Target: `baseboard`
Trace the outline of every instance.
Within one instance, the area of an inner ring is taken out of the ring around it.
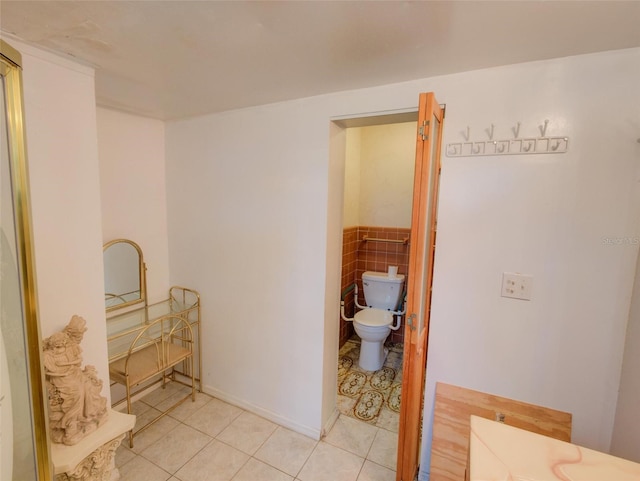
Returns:
[[[333,426],[338,418],[340,414],[339,410],[336,407],[325,424],[321,432],[321,438],[324,438],[331,430]]]
[[[279,425],[314,439],[315,440],[320,440],[322,432],[318,429],[303,425],[292,420],[255,405],[247,401],[218,390],[210,386],[203,386],[203,392],[225,402],[234,405],[252,413],[260,416]]]

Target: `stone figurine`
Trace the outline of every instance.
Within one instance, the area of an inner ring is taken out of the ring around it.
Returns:
[[[94,431],[106,421],[108,412],[106,398],[101,396],[102,382],[98,377],[94,366],[81,367],[82,361],[80,344],[87,329],[86,322],[82,317],[74,315],[67,326],[62,330],[45,339],[43,343],[43,356],[49,402],[49,416],[52,442],[74,445],[87,435]]]

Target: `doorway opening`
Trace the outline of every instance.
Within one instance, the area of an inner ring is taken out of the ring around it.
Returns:
[[[344,159],[343,214],[340,290],[344,303],[344,317],[351,319],[359,309],[355,304],[356,292],[352,286],[357,285],[358,305],[366,305],[362,280],[363,272],[376,272],[384,275],[397,270],[397,276],[404,278],[399,309],[402,310],[408,272],[414,179],[417,120],[417,110],[390,114],[340,120],[336,122],[343,130],[345,150]],[[352,322],[339,318],[339,342],[337,388],[337,404],[340,414],[386,430],[397,438],[398,431],[402,382],[405,315],[393,317],[397,330],[391,330],[384,343],[386,355],[380,370],[366,370],[359,365],[361,339],[355,331]],[[396,460],[392,458],[388,467],[395,470]]]
[[[414,479],[418,474],[421,449],[421,430],[422,406],[425,381],[433,272],[437,218],[438,195],[441,167],[442,124],[444,119],[444,107],[438,103],[433,92],[420,93],[417,115],[415,111],[406,111],[399,115],[414,114],[408,121],[418,120],[414,125],[415,157],[411,210],[409,261],[407,268],[406,323],[404,335],[399,423],[395,437],[397,441],[397,462],[386,460],[382,464],[392,469],[397,467],[396,476],[397,481]],[[342,226],[348,221],[348,215],[343,211],[350,206],[343,201],[347,191],[345,179],[347,143],[347,129],[362,125],[349,125],[348,121],[334,119],[330,129],[330,177],[335,181],[330,183],[328,208],[335,220],[344,218],[346,222],[329,222],[327,242],[328,266],[336,266],[336,271],[327,270],[327,294],[337,293],[341,278],[337,266],[342,264],[342,247],[337,240],[344,237]],[[354,317],[355,330],[362,338],[363,352],[371,352],[370,345],[364,342],[369,333],[379,329],[369,329],[371,322],[360,323],[356,318],[362,311],[370,322],[370,314],[376,316],[380,313],[367,311],[366,307]],[[380,125],[386,123],[373,115],[364,119],[355,120],[370,125]],[[367,381],[361,376],[356,376],[348,383],[350,388],[356,389],[359,384]],[[339,336],[339,322],[328,320],[329,331],[336,333],[334,339]],[[360,362],[365,366],[381,366],[381,363]],[[382,428],[377,427],[376,440],[381,432],[391,433]],[[393,266],[393,271],[387,266],[391,278],[397,266]],[[339,412],[334,403],[333,416],[337,416]],[[388,318],[388,313],[382,312],[382,318]],[[326,297],[327,302],[332,304],[332,297]],[[324,397],[324,403],[330,401],[329,397]],[[371,285],[371,276],[365,280]],[[333,380],[339,380],[336,371]],[[387,277],[383,272],[375,275]],[[380,342],[378,352],[382,354]],[[377,360],[385,358],[381,354]]]

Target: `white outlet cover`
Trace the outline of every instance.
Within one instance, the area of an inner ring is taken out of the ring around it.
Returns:
[[[504,272],[502,282],[501,296],[511,298],[523,300],[531,300],[533,283],[533,277],[534,276],[511,272]]]

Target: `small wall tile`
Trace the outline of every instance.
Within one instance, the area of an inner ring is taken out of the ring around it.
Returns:
[[[398,266],[398,273],[407,276],[408,272],[409,252],[409,244],[405,244],[363,241],[364,235],[372,238],[402,240],[410,238],[410,228],[404,228],[373,226],[357,226],[344,229],[343,234],[343,242],[342,291],[355,281],[358,285],[359,293],[359,303],[364,304],[364,299],[361,280],[362,273],[366,271],[387,272],[390,265]],[[353,327],[351,323],[346,322],[340,319],[340,347],[353,335]],[[387,342],[398,343],[404,343],[404,315],[401,328],[397,331],[392,331]],[[350,294],[345,305],[346,316],[352,317],[355,307]]]

